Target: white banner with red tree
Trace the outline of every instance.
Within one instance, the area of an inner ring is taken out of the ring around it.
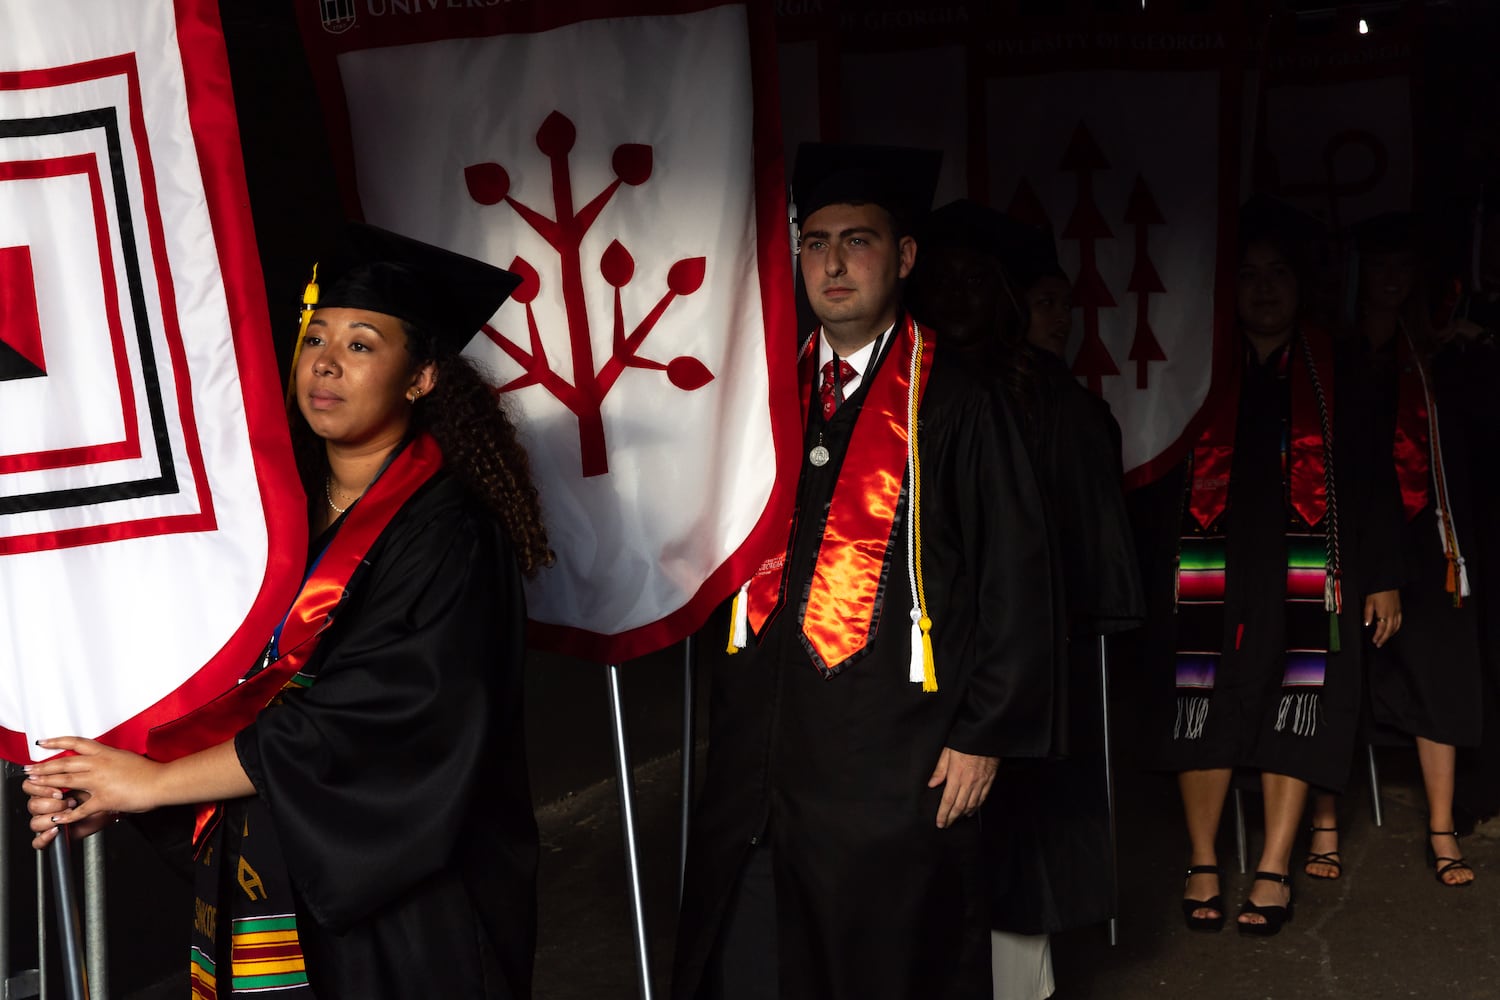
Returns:
[[[619,5],[584,1],[436,10],[417,17],[379,17],[350,4],[331,20],[303,10],[304,35],[325,104],[351,210],[368,221],[514,270],[523,282],[467,352],[491,370],[522,427],[558,561],[527,589],[533,644],[612,663],[666,646],[692,632],[783,540],[791,501],[776,477],[797,455],[790,267],[769,13],[757,4],[680,1]]]

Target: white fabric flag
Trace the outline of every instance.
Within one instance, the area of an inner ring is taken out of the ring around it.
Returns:
[[[293,595],[307,541],[303,500],[291,462],[246,198],[217,6],[206,0],[51,0],[7,4],[0,39],[0,756],[25,762],[37,737],[81,734],[142,751],[150,727],[178,718],[232,684],[251,664]]]
[[[584,2],[436,10],[400,17],[384,5],[328,5],[319,19],[303,8],[304,32],[346,175],[366,221],[515,270],[525,280],[468,352],[496,375],[528,448],[557,562],[528,585],[532,643],[611,663],[661,648],[689,633],[785,539],[791,500],[775,475],[797,452],[790,269],[768,15],[755,4],[700,2],[605,4]]]

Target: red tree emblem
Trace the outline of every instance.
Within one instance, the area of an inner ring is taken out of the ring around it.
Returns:
[[[512,297],[526,308],[529,347],[524,347],[488,324],[484,333],[525,370],[523,374],[500,388],[501,393],[539,384],[566,406],[578,419],[583,476],[603,475],[609,471],[601,404],[627,367],[664,371],[670,384],[683,391],[694,391],[713,381],[713,373],[697,358],[683,355],[665,363],[642,357],[639,349],[677,296],[691,295],[701,287],[705,274],[705,257],[678,259],[667,272],[667,290],[641,320],[628,330],[620,292],[634,277],[635,260],[618,238],[609,244],[598,263],[601,276],[614,290],[612,351],[602,366],[596,366],[586,303],[581,242],[621,185],[640,186],[650,178],[653,166],[652,146],[627,142],[616,147],[610,161],[616,179],[580,209],[575,211],[568,157],[577,138],[574,123],[558,111],[550,113],[536,134],[536,146],[550,161],[555,219],[509,197],[510,179],[502,165],[492,162],[472,164],[464,170],[468,194],[481,205],[507,204],[558,253],[561,266],[561,293],[568,325],[572,370],[571,383],[554,369],[546,353],[533,304],[542,287],[537,268],[518,255],[509,267],[523,279]]]

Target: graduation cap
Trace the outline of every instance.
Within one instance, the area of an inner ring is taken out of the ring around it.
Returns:
[[[929,210],[937,184],[942,158],[941,151],[904,147],[813,143],[802,143],[798,149],[792,185],[799,225],[820,209],[832,204],[876,204],[887,210],[893,218],[899,236],[910,233]]]
[[[1273,244],[1289,255],[1301,259],[1307,257],[1312,246],[1326,235],[1326,227],[1323,222],[1280,199],[1264,194],[1254,194],[1242,204],[1239,215],[1239,250],[1241,255],[1250,244],[1261,242]]]
[[[1042,230],[1019,221],[1010,216],[967,199],[958,199],[933,211],[922,228],[919,245],[925,251],[947,247],[959,247],[987,255],[999,260],[1007,275],[1020,292],[1028,289],[1044,276],[1063,274],[1051,236]]]
[[[392,315],[413,325],[435,341],[440,354],[459,353],[521,282],[520,277],[490,264],[366,224],[350,222],[339,235],[333,248],[319,260],[304,300],[305,308],[355,308]]]

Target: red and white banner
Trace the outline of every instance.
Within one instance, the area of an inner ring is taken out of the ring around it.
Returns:
[[[249,667],[289,602],[299,577],[306,539],[304,504],[291,462],[240,160],[236,125],[216,5],[210,0],[52,0],[6,4],[0,43],[0,756],[23,762],[37,737],[76,734],[142,751],[149,727],[177,718],[226,688]]]
[[[687,635],[783,541],[791,497],[777,487],[777,465],[794,470],[797,457],[790,264],[776,105],[775,55],[766,5],[708,0],[527,0],[488,6],[377,0],[361,4],[300,0],[298,9],[351,208],[366,221],[515,270],[525,280],[468,352],[493,369],[522,428],[558,562],[527,587],[533,644],[610,663],[650,652]]]
[[[1182,458],[1196,433],[1196,422],[1221,366],[1218,345],[1228,342],[1233,330],[1234,228],[1238,202],[1238,70],[1222,68],[1233,55],[1232,38],[1215,32],[1149,36],[1157,46],[1176,42],[1171,68],[1141,51],[1132,32],[1124,31],[1076,38],[1065,57],[1052,52],[1042,61],[1016,54],[1038,49],[1036,37],[1000,36],[990,45],[990,78],[985,89],[984,142],[989,152],[986,185],[992,203],[1024,221],[1047,227],[1055,236],[1060,264],[1074,281],[1075,323],[1068,354],[1075,375],[1108,402],[1121,430],[1127,486],[1148,483]]]

